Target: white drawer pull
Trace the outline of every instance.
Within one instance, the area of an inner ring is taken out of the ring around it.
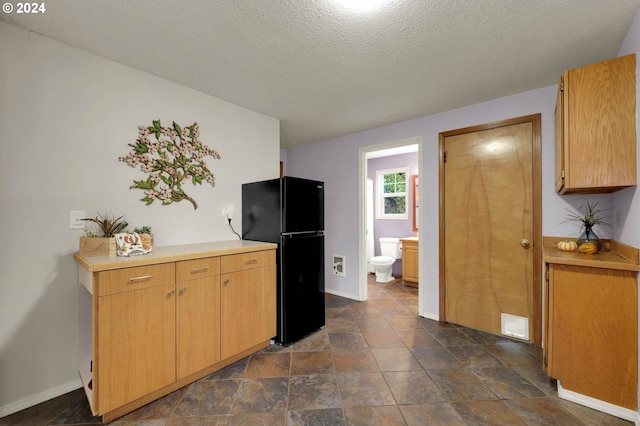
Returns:
[[[144,275],[146,276],[134,277],[129,279],[129,282],[135,282],[148,280],[153,278],[155,276],[153,275]]]
[[[192,273],[203,272],[208,271],[210,268],[210,266],[203,266],[205,267],[194,268],[192,269]]]

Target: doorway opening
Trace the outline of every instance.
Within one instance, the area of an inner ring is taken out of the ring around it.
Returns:
[[[388,157],[410,152],[417,152],[417,172],[412,173],[417,175],[416,183],[419,188],[423,177],[423,160],[422,156],[423,146],[422,137],[414,137],[359,148],[359,276],[359,301],[367,300],[367,281],[370,270],[370,260],[375,242],[373,232],[373,223],[375,215],[371,206],[372,190],[371,183],[368,184],[368,161],[377,158]],[[418,258],[418,265],[419,274],[418,283],[418,298],[419,302],[418,313],[421,314],[423,303],[420,296],[423,279],[422,259]],[[422,209],[415,209],[412,213],[412,220],[415,215],[415,225],[412,229],[421,229],[423,222],[423,214]],[[412,188],[412,181],[411,176],[407,176],[407,188]],[[408,203],[407,207],[413,209],[412,203]],[[409,234],[401,237],[409,237]],[[422,245],[419,240],[419,247]]]

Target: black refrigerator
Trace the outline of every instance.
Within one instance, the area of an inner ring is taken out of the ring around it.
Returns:
[[[242,184],[242,239],[278,243],[277,256],[277,334],[274,338],[277,344],[288,345],[317,330],[325,325],[324,267],[324,182],[292,177],[282,178],[251,183]]]

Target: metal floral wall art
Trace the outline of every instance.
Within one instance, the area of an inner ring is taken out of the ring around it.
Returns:
[[[194,122],[191,126],[182,127],[174,121],[171,127],[162,127],[159,120],[152,120],[152,126],[138,126],[139,131],[135,144],[128,144],[133,150],[125,157],[119,157],[118,160],[126,163],[131,167],[135,168],[139,166],[141,170],[149,175],[146,180],[135,180],[130,189],[143,189],[145,196],[140,200],[149,205],[158,199],[164,206],[187,199],[196,210],[199,204],[185,192],[183,186],[189,179],[193,185],[201,184],[205,181],[215,187],[215,178],[204,160],[207,155],[215,159],[221,159],[220,155],[214,150],[202,144],[199,138],[200,134],[198,124]]]

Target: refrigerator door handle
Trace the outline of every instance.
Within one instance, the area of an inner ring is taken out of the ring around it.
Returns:
[[[283,233],[282,236],[284,238],[292,238],[311,237],[324,236],[324,231],[314,231],[310,232],[301,232],[287,233]]]

